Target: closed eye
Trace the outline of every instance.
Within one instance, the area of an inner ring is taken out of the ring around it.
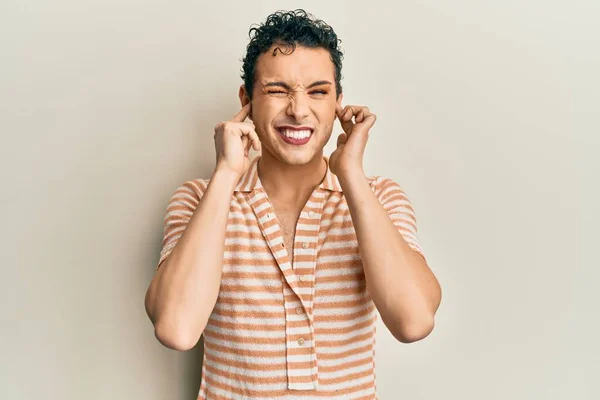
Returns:
[[[325,90],[316,90],[309,93],[311,94],[324,95],[328,94],[329,93]],[[284,91],[274,90],[270,90],[266,93],[271,94],[275,94],[279,95],[283,94],[287,94],[288,93]]]

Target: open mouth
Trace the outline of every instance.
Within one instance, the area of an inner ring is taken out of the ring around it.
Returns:
[[[303,145],[309,142],[311,137],[312,137],[313,129],[309,127],[289,127],[286,126],[277,128],[277,130],[281,138],[287,143],[295,145]]]

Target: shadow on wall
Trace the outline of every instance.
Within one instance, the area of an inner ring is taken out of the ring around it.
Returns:
[[[196,346],[185,353],[185,357],[184,368],[185,372],[184,379],[184,393],[186,399],[196,399],[198,395],[200,386],[203,355],[203,338],[202,336]]]

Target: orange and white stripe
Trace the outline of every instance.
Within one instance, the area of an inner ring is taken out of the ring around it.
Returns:
[[[337,177],[328,169],[324,180],[314,191],[301,213],[297,226],[293,249],[294,261],[292,266],[274,210],[258,177],[257,166],[259,158],[255,158],[235,189],[231,202],[225,244],[223,271],[219,297],[204,332],[204,355],[201,386],[198,398],[202,400],[227,399],[376,399],[374,358],[376,310],[367,290],[356,236],[347,204]],[[196,179],[181,184],[170,199],[166,213],[163,244],[158,266],[167,258],[181,236],[208,185],[208,180]],[[424,256],[418,242],[415,214],[408,198],[398,184],[388,178],[370,177],[369,184],[410,247]]]

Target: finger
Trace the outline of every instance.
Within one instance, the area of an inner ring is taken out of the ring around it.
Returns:
[[[367,106],[361,108],[357,115],[356,121],[358,122],[363,122],[367,115],[371,114],[370,110]],[[360,115],[360,121],[358,119]],[[361,115],[362,112],[362,117]]]
[[[364,121],[365,113],[364,108],[357,113],[357,115],[355,119],[356,123],[360,123]]]
[[[236,125],[238,129],[237,133],[242,137],[247,137],[249,141],[248,148],[251,146],[254,150],[259,151],[261,147],[260,140],[254,128],[254,125],[249,123],[240,123]],[[246,145],[246,142],[243,143]]]
[[[231,127],[232,131],[236,132],[239,136],[243,136],[244,135],[249,136],[253,131],[255,134],[254,125],[247,123],[236,123]]]
[[[357,111],[357,107],[355,106],[346,106],[342,111],[341,115],[340,122],[348,122],[352,123],[352,126],[354,124],[353,117],[356,113]]]
[[[245,125],[249,127],[253,130],[255,129],[255,127],[254,123],[250,121],[251,122],[242,122],[241,124]]]
[[[232,119],[232,121],[238,122],[242,122],[246,119],[250,112],[251,106],[251,102],[250,102],[244,106]]]
[[[261,147],[261,145],[259,141],[252,140],[250,143],[251,147],[256,151],[260,151]]]
[[[346,118],[350,118],[353,116],[358,116],[359,112],[361,111],[368,112],[370,111],[368,107],[364,106],[356,105],[348,105],[341,110],[341,115]]]
[[[369,130],[374,124],[376,120],[376,115],[371,113],[369,113],[364,117],[364,121],[361,124],[361,129],[364,129],[365,131],[369,131]]]
[[[252,146],[255,151],[259,151],[261,147],[261,143],[259,138],[256,132],[253,130],[249,135],[249,136],[252,141]]]
[[[335,114],[338,119],[340,115],[340,113],[341,113],[343,109],[341,105],[336,103]]]
[[[337,139],[337,146],[339,147],[341,144],[345,144],[347,140],[347,135],[344,133],[343,133],[339,135]]]
[[[352,116],[353,118],[355,108],[352,106],[347,106],[343,114],[343,119],[346,120],[351,120]]]
[[[352,106],[346,106],[342,108],[341,105],[340,107],[336,107],[336,112],[339,119],[342,120],[347,119],[348,112]]]
[[[347,116],[349,111],[352,111],[350,110],[354,107],[351,105],[347,105],[341,110],[340,115],[343,117]]]
[[[346,134],[350,134],[354,125],[355,124],[351,121],[351,117],[348,118],[344,116],[345,111],[342,111],[339,118],[341,126]]]
[[[248,140],[248,142],[245,148],[245,157],[248,157],[250,149],[252,146],[252,141],[250,140]]]
[[[368,107],[365,107],[359,111],[355,119],[356,123],[361,123],[370,115],[374,115],[369,111]]]
[[[249,150],[249,145],[250,141],[248,136],[244,135],[243,137],[242,135],[242,143],[244,150],[244,154],[247,158]]]

